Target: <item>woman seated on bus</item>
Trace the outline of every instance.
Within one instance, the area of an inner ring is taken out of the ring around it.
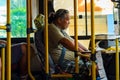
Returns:
[[[65,30],[69,27],[70,21],[70,15],[68,10],[64,9],[61,9],[57,10],[54,14],[52,13],[49,17],[49,23],[50,23],[48,27],[48,36],[49,48],[49,52],[51,55],[55,63],[59,63],[59,59],[62,53],[61,52],[64,46],[66,49],[66,50],[64,58],[63,65],[66,66],[66,61],[73,61],[75,60],[75,56],[74,51],[76,51],[75,46],[75,40],[66,33]],[[78,43],[78,51],[79,53],[87,51],[90,51],[82,45],[83,44]],[[85,58],[87,58],[91,57],[90,56],[89,52],[88,55],[89,56]],[[70,72],[68,71],[70,70],[66,71],[66,72]]]

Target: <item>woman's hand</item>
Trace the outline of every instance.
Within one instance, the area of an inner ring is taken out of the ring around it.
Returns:
[[[91,55],[91,51],[85,51],[83,52],[78,52],[77,55],[85,58],[90,59]]]

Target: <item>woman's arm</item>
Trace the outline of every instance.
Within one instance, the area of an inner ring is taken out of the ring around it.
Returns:
[[[65,47],[70,50],[72,51],[76,51],[74,40],[73,42],[66,38],[62,38],[59,42],[60,43]],[[78,51],[81,53],[78,53],[78,55],[83,57],[90,58],[90,54],[86,54],[84,53],[90,53],[84,46],[79,43],[78,44]],[[87,51],[88,52],[86,52],[86,51]]]
[[[83,49],[85,51],[90,51],[80,43],[78,41],[78,47]]]
[[[66,38],[62,38],[59,42],[60,43],[65,47],[70,50],[72,51],[76,51],[75,46],[75,45],[74,41],[70,41],[70,40]],[[85,50],[84,51],[85,48],[81,45],[79,43],[78,50],[80,52],[84,52]]]

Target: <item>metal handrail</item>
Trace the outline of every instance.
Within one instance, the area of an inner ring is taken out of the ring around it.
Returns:
[[[94,20],[94,0],[91,0],[91,44],[92,42],[91,46],[92,50],[91,48],[92,55],[94,58],[95,50],[95,33]],[[95,61],[92,61],[92,80],[96,80],[96,65]]]
[[[1,80],[5,80],[5,44],[0,44],[1,52],[1,61],[2,65],[1,72]]]
[[[6,24],[7,30],[6,28],[7,34],[7,47],[6,60],[6,72],[7,70],[6,76],[6,80],[11,80],[11,29],[10,22],[11,24],[10,19],[10,0],[7,0],[7,26]]]
[[[78,73],[79,73],[79,66],[78,61],[79,63],[79,58],[77,54],[78,48],[78,31],[77,22],[78,24],[77,19],[77,15],[78,11],[77,8],[78,10],[77,6],[77,2],[78,4],[77,0],[74,0],[74,28],[75,42],[75,50],[76,48],[75,57],[75,72]]]
[[[45,38],[45,63],[46,63],[45,67],[46,71],[46,75],[50,74],[49,73],[49,65],[48,52],[48,0],[44,0],[44,8],[45,22],[45,30],[44,28],[45,32],[45,36],[44,34]],[[48,78],[49,77],[45,78],[48,79]]]
[[[118,48],[119,44],[119,41],[117,37],[116,39],[116,52],[115,56],[116,66],[116,80],[120,80],[119,73],[119,46]]]
[[[30,60],[31,62],[30,56],[31,52],[30,54],[30,36],[32,23],[32,13],[31,4],[31,0],[27,0],[27,51],[28,55],[27,53],[28,57],[28,73],[29,77],[33,80],[35,80],[35,79],[31,72],[30,65]]]

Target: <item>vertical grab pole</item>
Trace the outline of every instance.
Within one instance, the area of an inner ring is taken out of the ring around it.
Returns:
[[[77,8],[78,10],[77,6],[77,2],[78,4],[77,0],[74,0],[74,28],[75,40],[75,50],[76,48],[75,57],[75,72],[78,73],[79,73],[79,65],[78,64],[79,58],[77,54],[78,48],[78,35],[76,34],[78,34],[77,21],[77,10],[78,12]]]
[[[0,48],[1,46],[1,54],[2,52],[1,57],[2,66],[1,71],[1,80],[5,80],[5,45],[3,44],[1,44]]]
[[[86,36],[88,36],[88,28],[87,23],[88,25],[87,14],[87,0],[85,0],[85,24],[86,28],[85,26],[86,30]]]
[[[11,80],[11,33],[10,20],[10,0],[7,0],[7,26],[6,24],[7,28],[7,47],[6,60],[6,72],[7,70],[6,77],[7,75],[6,80]]]
[[[115,54],[116,59],[115,57],[116,63],[116,80],[119,80],[119,51],[118,47],[119,45],[119,41],[117,37],[116,40],[116,56]]]
[[[30,29],[32,25],[32,20],[31,15],[32,17],[31,8],[31,0],[27,0],[27,46],[28,60],[28,73],[31,79],[34,80],[35,80],[35,79],[31,72],[30,65],[30,53],[31,55],[30,50],[30,37],[31,29]]]
[[[92,57],[94,57],[95,51],[95,33],[94,20],[94,0],[91,0],[91,41],[92,45],[91,43],[92,50],[91,48],[92,52]],[[96,80],[96,65],[95,61],[92,61],[92,80]]]
[[[46,80],[48,80],[49,72],[49,61],[48,57],[49,59],[48,54],[48,0],[44,0],[44,8],[45,22],[45,30],[44,28],[45,32],[44,30],[45,36],[44,34],[45,40],[45,60],[46,66],[45,64],[46,74]]]

